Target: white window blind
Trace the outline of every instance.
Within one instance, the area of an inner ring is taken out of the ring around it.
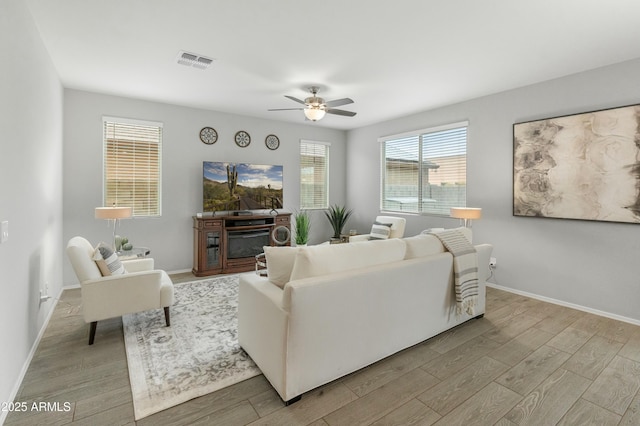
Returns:
[[[104,206],[114,206],[132,207],[134,217],[161,216],[161,168],[162,146],[162,123],[153,123],[124,119],[103,117],[104,137],[104,177],[103,181],[104,189]]]
[[[300,209],[321,209],[328,208],[328,170],[329,152],[330,144],[322,142],[304,141],[300,142]]]
[[[466,207],[466,167],[467,121],[450,125],[381,138],[382,162],[381,209],[387,211],[442,215],[449,215],[451,207]]]

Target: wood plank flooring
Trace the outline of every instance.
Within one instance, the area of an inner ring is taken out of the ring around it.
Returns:
[[[87,346],[88,327],[81,318],[80,291],[75,289],[64,291],[20,388],[16,402],[26,402],[30,409],[34,402],[59,403],[60,410],[10,412],[6,420],[7,425],[232,425],[531,425],[640,425],[640,327],[566,308],[494,289],[488,289],[486,314],[482,319],[474,320],[304,395],[301,401],[286,408],[262,375],[139,420],[134,419],[121,319],[99,322],[95,345]],[[171,276],[175,283],[195,280],[188,273]]]

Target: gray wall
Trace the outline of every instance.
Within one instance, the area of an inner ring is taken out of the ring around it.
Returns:
[[[55,303],[54,298],[40,304],[40,290],[48,289],[49,295],[58,296],[62,285],[62,165],[62,131],[63,91],[57,74],[45,49],[26,5],[23,0],[1,0],[0,5],[0,127],[2,153],[0,155],[0,221],[9,221],[9,241],[0,245],[0,282],[2,293],[0,300],[0,334],[2,341],[0,380],[0,401],[7,402],[11,401],[37,336]],[[0,424],[7,413],[3,411],[0,415]]]
[[[192,216],[202,210],[202,161],[220,161],[283,165],[284,183],[284,210],[293,211],[299,208],[299,140],[304,139],[331,142],[330,157],[330,202],[343,204],[345,196],[345,132],[318,127],[310,123],[292,124],[171,105],[66,89],[64,104],[64,241],[79,234],[93,242],[110,241],[112,233],[106,222],[94,218],[94,208],[102,205],[102,115],[163,122],[162,218],[139,218],[120,221],[119,234],[127,236],[134,245],[150,247],[157,267],[170,271],[191,269],[193,252]],[[329,239],[331,230],[322,213],[315,210],[312,214],[311,243]],[[214,145],[206,145],[199,141],[199,130],[205,126],[212,126],[218,131],[219,139]],[[238,130],[246,130],[252,137],[251,144],[245,148],[238,147],[232,138]],[[281,146],[275,152],[265,148],[264,139],[270,133],[278,135]],[[65,260],[64,273],[64,284],[77,283],[69,262]]]
[[[467,205],[483,208],[483,219],[474,222],[474,242],[494,244],[494,255],[498,262],[495,281],[498,285],[623,317],[640,323],[638,304],[640,297],[640,229],[639,225],[512,217],[512,125],[517,122],[638,103],[640,99],[640,86],[637,81],[640,70],[640,59],[461,103],[354,130],[348,133],[347,200],[358,212],[353,226],[366,230],[379,210],[380,160],[378,137],[468,119],[470,123],[468,137],[468,172]],[[454,219],[408,216],[407,235],[413,235],[428,227],[450,227],[458,224]]]

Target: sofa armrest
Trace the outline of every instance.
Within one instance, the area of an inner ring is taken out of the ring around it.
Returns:
[[[273,384],[276,389],[283,389],[285,376],[286,348],[286,342],[288,330],[289,313],[282,309],[282,290],[267,279],[252,272],[240,275],[239,284],[238,311],[238,340],[240,345],[260,367],[266,378]]]
[[[143,311],[163,307],[162,299],[172,301],[173,290],[171,282],[165,272],[160,270],[137,272],[105,277],[98,279],[85,281],[81,285],[84,318],[86,322],[91,322],[119,316],[130,313]],[[161,296],[162,292],[170,293],[171,298]],[[168,286],[172,287],[169,289],[162,288]]]
[[[122,263],[128,273],[144,271],[150,271],[154,269],[154,258],[140,258],[138,259],[126,260],[122,261]]]

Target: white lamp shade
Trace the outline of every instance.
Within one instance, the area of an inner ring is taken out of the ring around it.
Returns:
[[[95,207],[95,219],[117,219],[130,218],[132,215],[132,207]]]
[[[307,108],[303,110],[305,115],[309,120],[313,121],[317,121],[321,119],[325,116],[326,113],[324,109],[316,108]]]
[[[450,216],[454,218],[463,219],[481,219],[482,208],[460,207],[455,207],[450,209]]]

